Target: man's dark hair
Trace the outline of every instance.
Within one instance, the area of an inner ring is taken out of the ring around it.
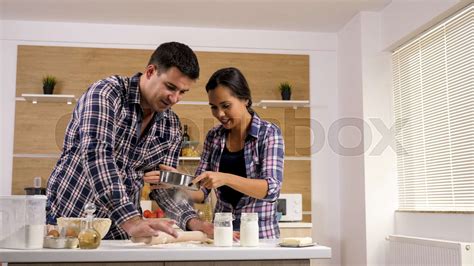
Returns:
[[[175,42],[162,43],[155,51],[154,51],[149,60],[148,65],[152,64],[156,66],[159,72],[161,73],[165,72],[172,67],[176,67],[185,75],[193,80],[198,79],[200,70],[197,58],[194,52],[186,45],[181,43]]]

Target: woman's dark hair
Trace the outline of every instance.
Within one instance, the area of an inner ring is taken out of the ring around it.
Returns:
[[[206,92],[213,90],[219,86],[224,86],[230,89],[232,95],[239,99],[244,100],[248,100],[247,109],[251,114],[255,113],[251,107],[252,105],[252,99],[250,90],[247,82],[243,74],[238,69],[233,67],[218,69],[210,78],[206,85]]]
[[[149,60],[148,65],[152,64],[156,66],[161,73],[166,72],[169,68],[173,67],[177,67],[182,73],[193,80],[198,79],[200,70],[197,58],[194,52],[186,45],[181,43],[175,42],[162,43],[155,51],[154,51]]]

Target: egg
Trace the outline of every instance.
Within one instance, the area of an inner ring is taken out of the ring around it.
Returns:
[[[75,229],[71,228],[67,228],[65,234],[66,237],[77,237],[78,235]]]
[[[56,238],[60,236],[59,232],[58,231],[53,229],[54,230],[50,230],[47,235],[48,236],[54,237]]]

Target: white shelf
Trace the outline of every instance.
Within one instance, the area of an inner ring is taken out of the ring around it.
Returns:
[[[294,161],[310,161],[311,159],[311,157],[309,156],[285,156],[284,160],[291,161],[289,160]]]
[[[180,155],[179,160],[184,161],[199,161],[200,159],[200,157],[193,157],[181,156]]]
[[[60,155],[59,153],[55,154],[18,154],[16,153],[12,155],[14,156],[12,157],[17,158],[48,158],[57,159],[61,156]]]
[[[299,107],[309,107],[311,103],[307,100],[261,100],[260,102],[255,105],[264,109],[268,107],[293,107],[291,108],[296,109]]]
[[[282,228],[312,228],[312,223],[306,222],[289,222],[279,221],[279,227]]]
[[[207,101],[180,101],[176,104],[189,105],[202,105],[209,106],[209,102]]]
[[[75,96],[73,95],[50,94],[23,94],[21,95],[24,99],[25,100],[34,104],[41,102],[55,102],[71,104],[76,101]]]

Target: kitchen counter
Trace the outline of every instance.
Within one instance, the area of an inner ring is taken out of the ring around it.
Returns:
[[[137,262],[163,262],[167,265],[177,265],[165,262],[205,261],[223,261],[218,265],[225,265],[226,261],[245,261],[254,263],[257,261],[273,261],[277,262],[288,261],[299,261],[297,265],[309,265],[309,259],[326,259],[331,258],[331,248],[323,246],[316,246],[300,248],[286,248],[277,246],[278,240],[260,240],[260,246],[252,248],[250,247],[240,247],[238,243],[234,243],[234,247],[216,247],[212,245],[204,244],[199,244],[191,242],[151,246],[139,243],[133,243],[128,240],[106,241],[105,239],[97,250],[66,249],[15,250],[5,249],[0,249],[0,261],[12,265],[16,263],[37,263],[41,262],[56,263],[64,263],[64,265],[69,263],[92,262],[134,262],[129,265],[137,265]],[[245,262],[238,264],[245,265]]]

